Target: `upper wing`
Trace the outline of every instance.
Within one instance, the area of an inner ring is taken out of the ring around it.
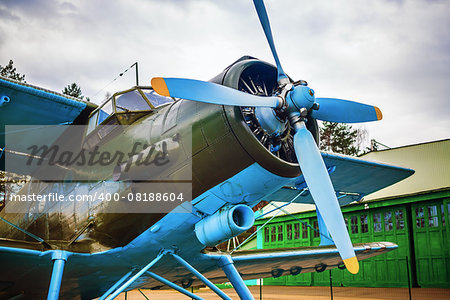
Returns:
[[[0,77],[0,108],[0,126],[7,125],[54,125],[59,124],[72,123],[76,120],[81,124],[85,122],[89,114],[92,110],[96,108],[95,104],[65,95],[54,92],[24,83],[2,77]]]
[[[343,155],[322,152],[322,156],[327,167],[330,173],[330,177],[336,192],[345,197],[339,199],[341,206],[354,201],[359,201],[362,197],[402,180],[414,174],[414,170],[381,163],[373,162],[357,158]],[[283,188],[270,195],[266,196],[264,200],[269,201],[273,201],[288,202],[298,195],[306,185],[302,176],[300,177],[290,185]],[[299,198],[294,202],[314,204],[313,200],[308,192],[306,195]]]
[[[23,159],[23,157],[13,155],[15,148],[15,142],[11,143],[11,137],[22,138],[18,136],[14,132],[28,130],[30,135],[35,134],[28,128],[22,127],[8,128],[7,125],[34,125],[49,125],[72,124],[86,124],[89,115],[98,105],[72,97],[6,78],[0,76],[0,157],[5,156],[1,155],[6,150],[12,159],[12,157]],[[26,172],[11,166],[15,166],[14,162],[11,160],[6,170],[22,174],[29,174],[31,171],[27,169]],[[57,135],[49,135],[45,137],[51,142],[57,139]],[[61,127],[58,132],[63,132]]]

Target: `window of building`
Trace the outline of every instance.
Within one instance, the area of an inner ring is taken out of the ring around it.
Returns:
[[[348,218],[344,218],[344,220],[347,231],[348,233]]]
[[[270,240],[270,236],[269,229],[270,228],[266,227],[264,229],[265,242],[269,242]]]
[[[419,207],[415,209],[416,222],[416,226],[417,228],[421,228],[425,227],[424,210],[424,208],[423,207]]]
[[[314,235],[312,236],[316,237],[319,237],[320,235],[319,227],[318,225],[318,221],[314,221],[313,224],[314,231]]]
[[[300,240],[300,225],[299,223],[295,223],[294,226],[294,239],[298,240],[299,238]]]
[[[273,226],[271,228],[271,242],[275,242],[276,240],[276,228],[277,227]]]
[[[397,231],[398,230],[404,229],[404,220],[403,211],[401,210],[397,210],[396,212],[395,210],[396,227]]]
[[[304,223],[302,223],[302,237],[303,239],[307,239],[308,237],[308,226]]]
[[[287,235],[287,240],[292,240],[292,224],[288,224],[286,225]]]
[[[447,206],[448,210],[447,215],[449,219],[448,219],[450,223],[450,202],[446,204],[448,205]]]
[[[390,211],[388,211],[384,213],[385,230],[386,231],[391,231],[393,228],[392,216],[392,212]]]
[[[363,233],[367,233],[368,231],[368,216],[366,214],[362,214],[361,216],[360,214],[361,228],[361,232]]]
[[[281,225],[276,226],[278,227],[278,241],[283,241],[283,226]]]
[[[429,223],[429,227],[438,227],[438,217],[437,206],[435,205],[431,205],[433,206],[428,206],[428,211]]]
[[[374,232],[381,232],[382,227],[381,220],[381,213],[375,213],[373,216]]]
[[[441,216],[442,226],[444,227],[446,223],[445,220],[445,215],[444,204],[441,204]]]
[[[357,234],[358,232],[358,217],[356,216],[351,216],[351,233],[353,234]]]

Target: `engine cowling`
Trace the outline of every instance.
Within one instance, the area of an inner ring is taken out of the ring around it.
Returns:
[[[244,232],[252,227],[254,222],[254,214],[252,209],[246,205],[240,204],[238,205],[225,207],[214,214],[204,218],[195,225],[195,232],[198,239],[204,246],[214,246]]]
[[[264,110],[260,108],[248,107],[224,106],[224,110],[230,125],[234,133],[243,147],[250,156],[263,167],[267,170],[277,175],[285,177],[296,177],[301,175],[293,145],[293,140],[294,130],[288,122],[281,124],[281,128],[273,128],[274,124],[268,124],[266,121],[271,118],[264,118],[264,114],[276,113],[270,109]],[[242,91],[261,96],[270,96],[278,94],[277,72],[276,67],[268,63],[249,56],[244,56],[229,66],[220,74],[209,81],[220,84]],[[308,116],[306,124],[307,129],[311,132],[317,144],[319,140],[319,130],[316,120]],[[281,134],[273,134],[275,130]],[[274,122],[279,125],[280,123]]]

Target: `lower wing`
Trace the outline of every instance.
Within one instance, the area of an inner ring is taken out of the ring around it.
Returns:
[[[320,246],[318,247],[308,247],[273,249],[262,249],[237,251],[230,256],[243,279],[263,278],[297,274],[324,270],[344,266],[337,250],[334,246]],[[0,299],[7,299],[19,295],[26,299],[46,298],[52,270],[52,250],[42,251],[40,245],[25,245],[19,242],[9,241],[0,241],[0,264],[4,270],[9,270],[0,274]],[[136,274],[139,270],[135,265],[125,258],[130,250],[125,247],[101,253],[91,254],[71,253],[65,264],[60,299],[76,298],[89,299],[100,296],[125,274],[131,270]],[[229,256],[229,253],[204,251],[192,257],[185,257],[193,266],[211,281],[215,283],[223,283],[228,281],[218,263],[222,256]],[[195,287],[204,284],[168,255],[149,270],[182,287],[186,282]],[[355,244],[354,249],[359,261],[391,251],[397,248],[395,244],[386,242]],[[157,289],[169,288],[145,273],[128,289],[143,288]]]

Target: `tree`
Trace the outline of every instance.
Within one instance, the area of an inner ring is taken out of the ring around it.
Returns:
[[[4,163],[3,160],[1,164],[0,177],[0,211],[5,203],[3,199],[7,199],[9,194],[13,193],[17,193],[22,187],[29,179],[29,176],[20,175],[4,171]],[[22,75],[15,70],[17,69],[13,66],[13,62],[11,59],[8,64],[4,67],[0,65],[0,76],[16,80],[21,82],[25,82],[25,75]],[[1,144],[5,143],[3,139]]]
[[[12,79],[22,82],[26,82],[25,79],[25,75],[22,75],[16,72],[16,68],[14,67],[13,66],[13,60],[9,60],[9,61],[8,65],[4,66],[4,67],[0,65],[0,76],[1,76]]]
[[[73,84],[70,84],[66,87],[63,89],[62,93],[66,95],[67,95],[84,100],[89,101],[90,101],[89,97],[86,97],[86,100],[85,98],[82,94],[81,88],[75,83],[71,83]]]
[[[362,140],[367,136],[367,130],[362,130],[354,129],[351,125],[339,123],[329,122],[323,122],[323,126],[320,129],[320,141],[319,146],[321,150],[349,155],[357,155],[360,150],[362,144]]]

